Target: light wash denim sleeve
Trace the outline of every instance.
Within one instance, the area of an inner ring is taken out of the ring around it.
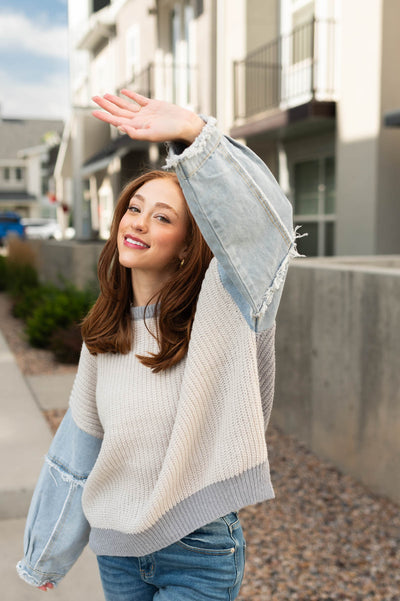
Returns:
[[[215,127],[215,118],[205,118],[206,124],[200,134],[192,144],[184,149],[180,144],[171,144],[165,168],[175,170],[189,207],[207,242],[217,259],[222,282],[237,304],[252,329],[261,332],[271,327],[274,323],[290,259],[298,255],[295,242],[296,235],[293,229],[292,207],[265,163],[251,149],[224,135]]]
[[[93,467],[101,447],[102,440],[84,432],[75,423],[69,408],[59,427],[46,457],[32,499],[26,523],[24,539],[24,557],[17,565],[18,574],[28,583],[37,587],[49,582],[55,585],[63,578],[78,558],[88,541],[90,528],[82,509],[81,500],[84,484]]]

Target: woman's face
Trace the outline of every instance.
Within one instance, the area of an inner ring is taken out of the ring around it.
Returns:
[[[169,179],[154,179],[143,184],[134,194],[129,203],[128,209],[122,218],[119,225],[117,242],[120,264],[126,267],[153,272],[153,276],[159,273],[161,281],[175,272],[180,262],[185,256],[188,218],[185,200],[179,185]]]

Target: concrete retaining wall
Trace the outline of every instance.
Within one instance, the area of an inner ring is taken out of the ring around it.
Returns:
[[[59,283],[61,278],[73,283],[79,288],[84,288],[86,284],[97,281],[97,264],[99,256],[104,245],[104,241],[89,241],[85,242],[71,241],[58,241],[50,240],[46,241],[32,240],[31,243],[37,255],[38,270],[42,281],[50,281],[55,283]]]
[[[273,419],[284,431],[293,434],[318,455],[334,463],[339,469],[356,477],[371,489],[400,504],[400,257],[360,257],[324,259],[299,259],[293,262],[290,268],[278,315],[277,342],[277,375],[275,405]]]

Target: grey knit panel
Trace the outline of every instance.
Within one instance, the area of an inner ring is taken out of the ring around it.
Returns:
[[[97,376],[97,356],[91,354],[83,342],[78,369],[71,393],[69,402],[73,418],[78,427],[87,433],[98,438],[102,438],[104,433],[103,428],[98,416],[96,400]]]
[[[131,556],[141,556],[149,554],[166,547],[206,524],[232,511],[236,511],[245,506],[273,498],[274,494],[270,478],[268,461],[230,479],[210,485],[184,500],[161,517],[149,530],[136,534],[128,534],[109,529],[92,528],[89,543],[92,550],[98,555]]]
[[[275,370],[275,324],[273,327],[256,335],[258,368],[259,372],[259,381],[263,414],[264,415],[265,429],[267,428],[271,414],[274,396]]]
[[[149,319],[154,317],[156,312],[156,304],[150,304],[152,305],[144,306],[132,306],[131,309],[131,315],[134,320],[142,320],[145,318]]]

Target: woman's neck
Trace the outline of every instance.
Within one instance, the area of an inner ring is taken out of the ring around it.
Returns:
[[[170,276],[163,278],[160,274],[147,271],[143,271],[135,269],[131,269],[131,277],[133,293],[133,306],[145,306],[150,300],[153,304],[156,302],[159,293],[163,285]]]

